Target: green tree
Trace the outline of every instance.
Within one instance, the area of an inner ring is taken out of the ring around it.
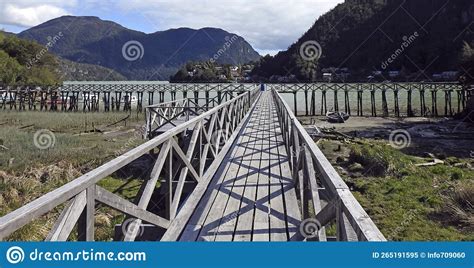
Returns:
[[[56,84],[60,82],[58,71],[59,69],[59,64],[57,58],[49,52],[47,48],[40,45],[32,41],[20,39],[14,36],[6,36],[0,33],[0,76],[3,83],[10,84],[18,83],[23,84],[46,85]]]
[[[4,84],[15,84],[18,80],[24,68],[16,61],[16,59],[10,57],[5,51],[1,50],[0,51],[0,81]]]

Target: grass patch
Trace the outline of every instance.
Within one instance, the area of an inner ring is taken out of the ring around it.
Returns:
[[[121,123],[110,127],[106,126],[129,116],[124,113],[89,113],[27,112],[1,112],[0,117],[0,145],[4,146],[0,150],[0,217],[63,185],[68,182],[91,170],[144,142],[138,133],[138,128],[144,122],[143,118],[132,115],[126,123]],[[44,239],[56,220],[64,205],[60,205],[49,213],[33,221],[9,236],[6,240],[15,241],[39,241]],[[123,214],[103,206],[96,211],[96,239],[101,240],[111,240],[113,232],[113,224],[123,221]],[[99,185],[130,200],[136,195],[142,181],[130,178],[126,179],[107,177],[100,181]],[[50,130],[54,138],[54,145],[47,148],[39,148],[35,143],[35,133],[44,129]],[[88,131],[95,129],[100,129],[105,133]],[[77,236],[73,231],[70,237],[74,240]],[[104,132],[113,132],[111,135]]]
[[[362,173],[343,175],[344,179],[351,188],[355,196],[388,240],[403,241],[455,241],[474,240],[472,214],[472,202],[474,179],[474,171],[468,167],[456,167],[451,164],[469,161],[451,158],[450,162],[443,165],[420,167],[414,165],[429,160],[407,155],[382,142],[372,141],[365,141],[361,144],[349,144],[350,152],[344,163],[340,163],[342,167],[348,167],[355,163],[361,164],[363,169]]]

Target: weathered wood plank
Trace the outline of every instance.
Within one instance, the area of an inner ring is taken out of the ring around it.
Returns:
[[[268,140],[269,118],[270,92],[264,92],[265,96],[262,102],[262,109],[260,112],[264,122],[259,127],[259,131],[261,134],[261,138],[257,142],[256,146],[261,152],[261,159],[259,167],[255,167],[258,171],[257,193],[256,196],[255,213],[253,230],[252,241],[270,241],[269,231],[270,233],[270,221],[269,216],[270,212],[269,195],[269,186],[270,182],[268,174],[270,165],[269,156],[267,149],[268,144],[266,140]]]
[[[45,241],[67,241],[68,238],[79,218],[86,205],[86,191],[83,191],[74,198],[63,210],[58,219],[46,238]]]
[[[224,190],[229,191],[228,196],[228,200],[224,211],[218,224],[218,229],[215,235],[215,241],[232,241],[236,222],[239,215],[239,209],[245,185],[246,176],[249,170],[245,166],[245,154],[249,152],[246,145],[249,141],[249,135],[247,134],[249,131],[249,125],[253,123],[250,121],[246,128],[246,133],[239,137],[239,141],[236,144],[235,157],[229,161],[232,161],[239,166],[237,173],[231,173],[236,170],[229,169],[225,176],[232,179],[232,185],[227,186]],[[210,213],[219,213],[217,212],[212,212],[213,208],[212,208]]]
[[[270,121],[270,130],[268,140],[269,140],[270,160],[269,180],[270,184],[270,209],[271,207],[270,216],[270,241],[288,241],[289,239],[287,232],[286,219],[286,214],[284,204],[281,177],[280,163],[281,159],[278,148],[281,143],[282,137],[275,107],[272,100],[270,107],[269,119]]]
[[[176,218],[171,222],[170,226],[164,235],[161,241],[177,241],[186,225],[189,221],[195,210],[202,213],[202,209],[198,209],[201,204],[199,202],[206,191],[214,175],[219,168],[222,161],[226,157],[229,150],[233,145],[237,137],[242,134],[243,130],[242,126],[244,126],[248,121],[249,116],[255,107],[259,97],[254,102],[245,116],[241,121],[236,129],[229,138],[228,142],[224,146],[207,170],[202,178],[201,182],[196,187],[192,194],[188,198],[185,204],[184,204]]]
[[[178,179],[178,183],[174,194],[173,199],[170,210],[170,219],[173,219],[176,215],[178,211],[179,202],[180,202],[185,181],[189,170],[194,171],[193,177],[199,178],[199,175],[193,168],[186,165],[187,166],[182,168]],[[198,122],[193,129],[193,133],[191,137],[185,157],[185,159],[181,159],[190,164],[191,159],[195,149],[197,140],[199,136],[202,125],[202,123]]]
[[[168,220],[156,215],[141,208],[125,199],[106,190],[99,186],[96,186],[96,200],[104,204],[120,211],[128,215],[145,221],[160,227],[164,228],[168,228],[170,223]]]
[[[85,225],[86,238],[86,241],[94,241],[95,221],[95,203],[96,187],[97,186],[93,185],[86,189],[86,197],[85,218],[86,227]]]
[[[246,177],[244,194],[239,211],[239,217],[236,226],[233,241],[251,241],[252,237],[254,216],[256,197],[256,191],[258,180],[258,170],[260,166],[261,156],[261,144],[259,141],[263,134],[261,130],[263,123],[263,117],[261,113],[262,106],[259,104],[255,111],[251,123],[248,127],[248,134],[249,138],[248,145],[249,149],[247,155],[250,156],[250,161],[244,161],[244,165],[246,165],[248,170]]]
[[[350,191],[345,189],[338,190],[338,195],[340,198],[342,209],[351,225],[357,235],[359,240],[368,241],[387,241],[383,235],[376,226],[362,207],[357,201]]]
[[[150,179],[148,180],[140,198],[138,205],[139,208],[146,210],[155,189],[159,176],[164,165],[168,154],[170,150],[171,146],[171,142],[169,141],[163,144],[161,148],[158,156],[150,175]],[[124,241],[133,241],[138,234],[139,229],[135,228],[125,234]],[[130,223],[134,226],[138,226],[142,223],[140,219],[135,219],[133,223]]]
[[[319,213],[322,209],[321,202],[319,194],[319,188],[316,180],[316,176],[311,155],[307,148],[305,148],[305,175],[309,185],[309,190],[311,197],[311,203],[315,214]],[[327,241],[325,227],[321,225],[321,229],[318,232],[317,240],[321,241]]]

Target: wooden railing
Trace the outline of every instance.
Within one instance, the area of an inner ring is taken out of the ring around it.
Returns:
[[[280,93],[293,94],[293,107],[300,107],[294,114],[309,116],[324,115],[329,111],[343,111],[351,115],[364,116],[385,116],[406,117],[421,116],[425,117],[450,116],[462,112],[465,108],[469,92],[461,84],[445,82],[441,83],[425,82],[354,83],[304,83],[266,84],[267,88],[276,90]],[[162,104],[166,99],[177,100],[179,96],[185,99],[192,95],[196,98],[203,97],[208,98],[212,94],[216,94],[220,102],[243,92],[252,90],[260,85],[248,83],[165,83],[158,81],[92,81],[88,82],[73,81],[65,82],[61,85],[42,86],[28,85],[18,85],[14,86],[0,85],[0,110],[63,111],[77,112],[120,111],[131,111],[135,108],[138,113],[142,113],[147,97],[149,106],[156,100]],[[136,102],[132,106],[132,96]]]
[[[273,96],[276,103],[282,132],[292,171],[292,176],[295,183],[303,217],[307,221],[312,221],[314,227],[318,226],[316,238],[321,241],[327,240],[325,226],[335,221],[336,227],[336,239],[342,241],[385,241],[385,238],[352,194],[347,186],[327,159],[300,123],[277,91],[272,90]]]
[[[77,229],[79,240],[94,241],[95,223],[94,216],[98,203],[105,205],[121,212],[128,216],[128,226],[133,227],[126,229],[124,240],[130,241],[135,240],[142,222],[146,222],[163,229],[168,229],[165,235],[170,232],[174,233],[176,229],[169,230],[168,228],[182,225],[181,221],[175,222],[176,217],[181,213],[181,207],[192,208],[197,205],[197,201],[193,203],[193,198],[186,198],[183,190],[185,183],[194,185],[191,194],[198,189],[205,188],[233,142],[260,91],[254,90],[240,95],[205,112],[183,124],[179,125],[120,156],[64,185],[57,189],[42,196],[28,204],[0,218],[0,239],[4,239],[17,230],[41,216],[66,203],[59,217],[46,238],[51,241],[67,241],[73,231]],[[155,159],[151,172],[144,182],[134,203],[97,185],[100,180],[112,175],[121,168],[125,167],[143,155],[148,155]],[[156,186],[159,180],[167,193],[167,215],[157,215],[147,210]]]
[[[147,138],[151,138],[155,136],[158,131],[165,125],[176,126],[180,120],[187,120],[211,109],[220,104],[215,96],[214,98],[186,98],[152,105],[145,107],[146,123],[146,132],[145,134]]]
[[[395,82],[391,83],[311,83],[289,84],[268,84],[268,88],[276,90],[280,93],[293,94],[293,108],[299,104],[299,109],[295,111],[295,115],[302,115],[297,113],[303,111],[306,116],[324,115],[329,111],[343,111],[346,113],[361,116],[367,115],[370,110],[370,116],[382,116],[386,117],[391,116],[399,117],[404,116],[411,117],[415,116],[434,117],[441,115],[440,109],[444,110],[444,116],[451,116],[464,110],[467,98],[465,89],[460,83],[440,83],[428,82],[424,83],[410,82],[401,83]],[[316,111],[318,105],[321,111]],[[333,103],[330,105],[331,98]],[[298,97],[298,93],[302,93]],[[406,97],[406,101],[402,100]],[[339,102],[343,100],[343,104]]]

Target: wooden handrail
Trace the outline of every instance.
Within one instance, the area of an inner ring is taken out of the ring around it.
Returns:
[[[83,230],[85,234],[84,238],[88,240],[94,240],[94,218],[95,202],[99,202],[112,207],[128,215],[157,225],[165,229],[177,214],[182,194],[182,187],[187,178],[193,178],[198,185],[202,178],[215,170],[208,168],[220,160],[219,158],[226,153],[213,139],[228,141],[241,121],[249,110],[256,98],[259,90],[255,90],[246,94],[242,94],[203,113],[182,124],[177,126],[112,160],[0,218],[0,240],[44,214],[69,200],[69,204],[65,208],[47,238],[53,240],[66,240],[76,223],[80,217],[84,217],[83,225],[78,226],[78,230]],[[141,193],[140,201],[138,205],[131,203],[119,196],[100,188],[96,184],[102,179],[112,174],[142,156],[155,149],[159,149],[159,153],[150,176],[150,180],[144,182]],[[179,170],[177,177],[171,178],[173,182],[178,181],[178,186],[175,192],[169,192],[174,197],[171,206],[174,210],[169,218],[165,219],[147,211],[146,208],[159,177],[163,174],[173,174],[175,169]],[[197,162],[193,161],[194,151],[202,152],[203,156]],[[135,239],[136,233],[129,234],[125,236],[130,240]],[[193,135],[180,135],[191,130]],[[169,154],[174,154],[174,159],[178,158],[173,163]],[[85,209],[81,216],[77,210]],[[186,140],[178,141],[186,136]],[[169,165],[164,165],[167,160]],[[76,211],[70,211],[74,207]],[[197,139],[198,135],[202,139]]]
[[[334,219],[336,220],[337,240],[385,241],[386,239],[351,193],[348,187],[328,160],[314,142],[297,119],[287,104],[276,90],[272,90],[273,95],[276,102],[280,124],[282,128],[283,137],[290,161],[290,165],[295,183],[299,191],[299,198],[301,199],[302,215],[309,217],[309,209],[307,206],[309,200],[313,206],[314,218],[321,224],[321,228],[318,233],[320,240],[325,240],[324,226]],[[325,200],[321,200],[324,193]],[[326,205],[322,206],[323,201]]]

